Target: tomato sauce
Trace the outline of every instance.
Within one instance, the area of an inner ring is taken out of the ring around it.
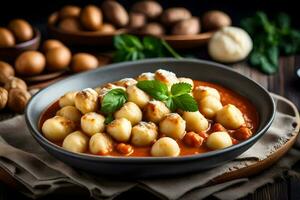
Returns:
[[[253,132],[254,135],[257,130],[259,121],[257,110],[254,105],[248,100],[244,97],[240,95],[229,89],[214,83],[198,81],[194,81],[194,87],[201,86],[208,86],[217,89],[220,94],[221,98],[221,102],[223,106],[227,104],[232,104],[236,106],[242,112],[248,128]],[[178,143],[181,150],[180,156],[197,154],[206,152],[211,151],[204,143],[201,147],[190,147],[184,144],[183,140],[177,140],[177,144]],[[137,147],[133,146],[134,150],[130,155],[125,155],[120,153],[115,149],[106,156],[116,156],[139,157],[147,157],[151,156],[150,153],[151,147]],[[60,109],[58,101],[48,107],[42,114],[40,118],[39,125],[40,131],[44,122],[48,119],[55,116],[56,112]],[[207,134],[211,133],[211,129],[207,129]],[[57,145],[61,146],[63,142],[58,142]],[[233,131],[231,130],[227,130],[230,135]],[[214,123],[210,119],[210,124]],[[236,140],[236,144],[241,141]],[[89,154],[91,152],[85,152]],[[80,127],[80,125],[77,126]]]

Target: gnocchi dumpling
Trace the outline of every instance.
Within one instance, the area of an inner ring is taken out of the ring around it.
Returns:
[[[244,120],[242,112],[235,106],[231,104],[229,104],[225,106],[216,113],[216,121],[223,125],[225,128],[230,129],[237,129],[244,124],[245,124],[245,120]]]
[[[77,93],[78,92],[70,91],[72,92],[67,92],[66,94],[61,97],[60,97],[59,101],[59,105],[61,108],[67,106],[74,106],[75,104],[75,97]]]
[[[87,88],[82,91],[78,92],[77,93],[75,96],[75,107],[79,110],[84,114],[90,112],[94,112],[97,110],[98,106],[98,93],[94,90],[90,88]]]
[[[205,96],[199,103],[199,109],[202,114],[206,117],[210,119],[212,119],[221,108],[222,110],[222,105],[220,101],[216,98],[212,96]]]
[[[178,79],[179,83],[187,83],[191,85],[193,90],[194,86],[194,83],[192,79],[183,77],[179,77]]]
[[[233,145],[232,140],[230,136],[227,132],[221,131],[219,132],[215,132],[209,135],[206,143],[207,147],[213,150],[222,149]]]
[[[151,149],[151,155],[157,157],[176,157],[180,154],[180,150],[179,146],[175,140],[169,137],[163,137],[159,139],[158,139],[153,145]]]
[[[76,131],[71,133],[67,136],[66,137],[63,142],[62,147],[69,151],[76,153],[81,153],[86,152],[86,151],[88,147],[88,143],[89,139],[85,134],[80,131]]]
[[[205,86],[198,86],[194,89],[193,94],[195,99],[199,102],[205,97],[208,96],[212,96],[219,100],[221,99],[220,94],[216,89],[211,87]]]
[[[132,128],[132,130],[131,143],[136,146],[148,146],[153,143],[156,139],[158,134],[157,131],[157,127],[154,123],[150,122],[140,122]]]
[[[198,111],[194,112],[183,112],[182,118],[186,121],[186,130],[189,131],[199,132],[207,130],[209,125],[208,120]]]
[[[96,133],[90,138],[89,145],[89,149],[92,154],[102,155],[106,155],[107,154],[113,150],[113,144],[112,140],[109,136],[104,133]]]
[[[137,81],[151,80],[155,80],[155,74],[150,72],[148,72],[140,74],[137,78]]]
[[[131,122],[125,118],[119,118],[117,119],[116,119],[109,124],[107,126],[107,133],[113,137],[116,141],[122,142],[126,142],[130,139],[132,127]]]
[[[57,116],[61,116],[66,118],[75,122],[79,122],[81,118],[81,116],[82,116],[80,111],[73,106],[66,106],[62,108],[56,113]]]
[[[115,111],[114,117],[117,119],[121,118],[125,118],[129,120],[133,126],[142,120],[142,112],[138,106],[135,103],[131,102],[126,102],[116,113]]]
[[[63,117],[59,116],[55,116],[55,117],[48,119],[43,123],[42,127],[42,131],[45,137],[51,141],[55,142],[56,141],[61,141],[69,134],[75,130],[75,123],[72,121]]]
[[[139,106],[141,109],[145,107],[150,100],[150,99],[149,95],[144,92],[144,91],[140,89],[136,86],[134,85],[130,85],[132,86],[127,87],[128,101],[131,102],[132,102]]]
[[[170,111],[164,103],[160,101],[154,100],[150,101],[149,101],[147,105],[144,108],[144,116],[147,121],[151,121],[155,123],[159,123],[164,116],[170,113]]]
[[[81,117],[81,128],[84,132],[90,136],[95,135],[93,134],[101,132],[104,130],[105,126],[105,117],[99,114],[94,112],[89,112],[91,113],[87,113]]]
[[[155,80],[157,80],[161,82],[166,84],[169,87],[176,83],[180,82],[179,81],[175,74],[172,72],[167,71],[162,69],[160,69],[155,72]]]
[[[171,113],[167,115],[166,115],[159,124],[159,131],[163,134],[174,139],[182,139],[184,136],[186,132],[185,130],[186,128],[186,123],[179,114],[175,113]]]
[[[115,85],[126,88],[132,85],[138,84],[137,83],[137,81],[135,79],[131,78],[125,78],[123,79],[122,79],[114,83]]]

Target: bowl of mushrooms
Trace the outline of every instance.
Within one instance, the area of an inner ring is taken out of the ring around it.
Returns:
[[[120,63],[80,74],[58,82],[38,92],[29,102],[25,113],[27,125],[33,136],[43,148],[62,161],[72,166],[89,172],[126,178],[134,178],[164,176],[187,173],[208,169],[222,164],[233,159],[248,149],[264,134],[271,124],[275,113],[275,104],[267,91],[255,82],[240,74],[219,64],[206,61],[190,59],[150,59],[141,61]]]

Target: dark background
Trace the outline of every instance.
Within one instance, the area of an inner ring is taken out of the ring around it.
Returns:
[[[281,12],[287,12],[291,17],[293,26],[300,28],[300,20],[298,20],[299,12],[299,8],[297,0],[250,0],[168,0],[170,1],[163,0],[160,1],[164,8],[172,6],[181,6],[189,8],[195,16],[201,16],[206,11],[212,9],[218,9],[227,12],[232,17],[234,25],[239,25],[240,18],[253,15],[256,11],[261,10],[267,12],[271,17]],[[53,0],[41,0],[37,1],[29,0],[2,0],[0,6],[0,26],[4,26],[11,19],[19,17],[25,19],[39,27],[45,33],[44,25],[46,24],[48,15],[62,7],[64,5],[71,4],[83,6],[89,4],[95,4],[100,6],[102,0],[67,0],[63,1]],[[128,9],[135,1],[131,0],[118,0]]]

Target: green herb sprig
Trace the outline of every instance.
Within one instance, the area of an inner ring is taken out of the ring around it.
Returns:
[[[116,52],[114,54],[113,60],[116,62],[127,61],[131,61],[138,60],[146,58],[165,57],[170,57],[181,58],[181,56],[172,49],[167,43],[167,42],[161,39],[154,37],[150,36],[146,36],[142,39],[141,40],[137,37],[133,35],[126,34],[122,34],[114,37],[113,41],[114,43],[114,47],[116,48]]]
[[[278,69],[278,59],[281,54],[287,55],[291,55],[296,53],[300,51],[300,32],[296,30],[291,27],[290,18],[287,14],[282,13],[278,15],[276,19],[273,21],[270,20],[265,13],[261,12],[257,12],[253,17],[247,18],[241,21],[241,25],[250,35],[253,39],[253,49],[249,57],[249,61],[252,66],[256,67],[266,74],[271,74],[275,73]]]
[[[118,89],[113,89],[106,93],[103,98],[102,100],[101,107],[101,112],[107,115],[105,122],[107,124],[113,121],[113,113],[122,107],[125,102],[126,104],[126,102],[128,98],[127,94],[124,90],[117,88]]]
[[[192,90],[192,86],[190,84],[186,83],[179,83],[173,84],[170,91],[168,89],[167,85],[159,81],[155,80],[147,80],[143,81],[139,81],[136,86],[157,100],[163,101],[169,109],[173,112],[177,109],[180,109],[184,111],[194,112],[198,110],[198,106],[196,101],[195,100],[190,94]]]

